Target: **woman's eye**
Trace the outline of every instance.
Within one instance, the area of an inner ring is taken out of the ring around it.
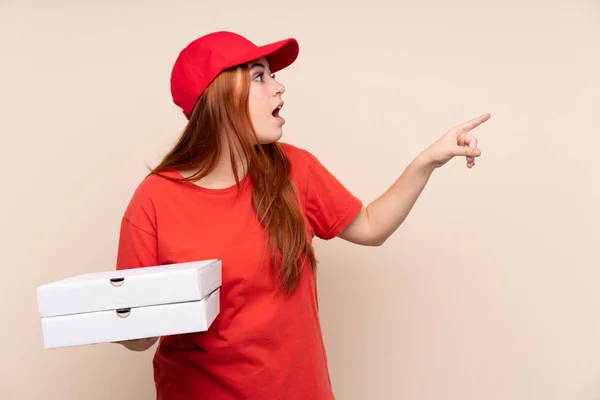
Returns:
[[[254,79],[256,81],[264,82],[264,72],[262,72],[257,75],[256,76]],[[275,79],[275,74],[274,73],[269,75],[273,79]]]

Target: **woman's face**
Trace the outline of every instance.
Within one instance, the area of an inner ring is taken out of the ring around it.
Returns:
[[[270,71],[268,62],[265,58],[261,58],[248,64],[250,76],[249,107],[251,120],[259,142],[262,144],[275,142],[281,138],[285,121],[280,115],[280,110],[283,105],[283,101],[281,96],[285,91],[285,87],[275,80],[275,76]]]

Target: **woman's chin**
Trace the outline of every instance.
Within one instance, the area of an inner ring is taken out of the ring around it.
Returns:
[[[265,134],[258,135],[258,140],[260,144],[268,144],[276,142],[280,140],[283,134],[282,129],[279,129],[279,130]]]

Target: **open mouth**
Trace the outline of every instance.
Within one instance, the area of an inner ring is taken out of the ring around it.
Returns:
[[[279,113],[282,107],[283,107],[283,103],[279,104],[272,113],[273,116],[277,118],[281,118],[280,117]]]

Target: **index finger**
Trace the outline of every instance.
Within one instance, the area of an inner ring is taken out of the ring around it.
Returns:
[[[482,115],[471,120],[461,124],[456,127],[458,129],[466,131],[470,131],[489,119],[491,117],[490,113],[486,113]]]

